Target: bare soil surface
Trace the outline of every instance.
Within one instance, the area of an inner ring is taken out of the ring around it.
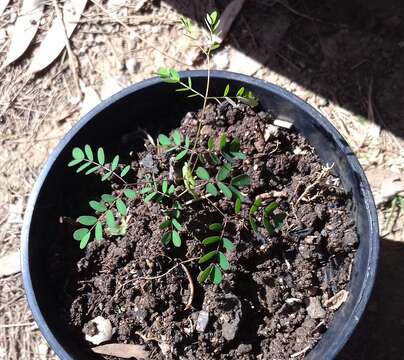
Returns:
[[[265,140],[263,132],[271,119],[270,115],[244,107],[238,110],[227,104],[227,107],[210,106],[202,129],[203,139],[195,151],[199,154],[206,152],[208,137],[219,139],[223,133],[230,139],[238,138],[247,160],[239,161],[234,170],[250,176],[252,184],[243,190],[247,195],[240,217],[234,214],[234,200],[213,197],[211,201],[196,202],[185,209],[181,218],[184,228],[180,233],[185,245],[181,248],[169,247],[165,250],[161,242],[164,232],[159,226],[165,219],[158,204],[137,199],[131,204],[129,212],[131,218],[126,235],[97,242],[93,241],[86,250],[84,257],[75,264],[62,252],[49,255],[49,259],[57,258],[59,262],[50,265],[51,273],[56,275],[55,286],[60,286],[69,273],[69,285],[54,292],[60,294],[62,321],[69,323],[79,339],[83,338],[83,331],[92,335],[98,332],[88,322],[98,316],[109,319],[115,329],[112,342],[144,344],[150,352],[150,359],[287,359],[303,350],[303,354],[313,347],[327,327],[334,314],[329,299],[347,287],[358,241],[352,215],[349,209],[351,202],[340,186],[337,178],[328,173],[323,177],[324,167],[310,145],[295,131],[276,128],[271,136]],[[192,297],[192,306],[187,309],[185,305],[190,297],[190,279],[177,262],[202,256],[206,250],[200,240],[211,235],[206,226],[210,223],[226,223],[223,235],[233,241],[236,250],[226,252],[232,266],[219,285],[209,284],[199,285],[196,280],[199,270],[196,261],[187,263],[195,293]],[[157,153],[155,147],[147,141],[146,151],[136,154],[131,167],[138,170],[134,180],[139,183],[137,192],[144,188],[142,180],[153,172],[157,183],[168,177],[171,155],[164,152]],[[272,236],[260,225],[258,234],[248,225],[248,211],[255,198],[263,193],[266,205],[275,200],[279,204],[278,215],[285,214],[284,226]],[[193,139],[196,134],[196,114],[187,114],[180,128],[181,133]],[[197,325],[202,312],[207,312],[208,321],[206,328],[201,330]],[[216,173],[219,167],[210,161],[203,164],[210,173]],[[197,180],[196,188],[206,185],[204,180]],[[307,184],[314,185],[307,192]],[[224,212],[224,216],[218,212],[217,207]],[[162,353],[165,344],[169,349]]]

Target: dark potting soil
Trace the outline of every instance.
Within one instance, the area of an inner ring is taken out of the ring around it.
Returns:
[[[248,224],[249,205],[242,208],[242,217],[234,221],[234,201],[221,198],[211,201],[227,215],[233,217],[226,228],[226,236],[236,244],[236,249],[228,254],[231,266],[218,286],[208,282],[202,286],[195,280],[200,270],[196,261],[179,266],[179,261],[202,256],[204,248],[200,240],[210,235],[207,225],[214,222],[222,222],[222,217],[209,202],[196,202],[185,209],[183,214],[184,230],[180,233],[185,244],[181,249],[163,247],[161,240],[163,232],[158,226],[164,219],[158,204],[135,199],[130,205],[127,233],[120,237],[91,242],[74,268],[61,312],[77,335],[84,339],[83,329],[90,320],[100,316],[110,320],[115,332],[110,342],[141,344],[150,352],[149,359],[290,359],[290,355],[302,352],[297,358],[303,358],[322,336],[337,309],[334,302],[327,301],[337,294],[343,296],[348,283],[358,241],[353,217],[350,211],[351,200],[343,191],[339,179],[330,174],[313,149],[298,132],[273,126],[271,115],[245,107],[217,106],[208,106],[207,115],[201,131],[203,141],[198,152],[205,148],[209,136],[217,139],[224,133],[230,139],[237,137],[247,158],[242,165],[243,172],[251,177],[253,183],[248,188],[247,204],[251,204],[257,195],[268,201],[276,201],[286,216],[283,227],[270,237],[263,228],[258,234],[253,232]],[[153,172],[157,181],[167,177],[170,170],[169,154],[163,153],[157,154],[154,146],[146,140],[146,151],[136,154],[132,164],[135,171],[134,182]],[[197,114],[188,113],[181,122],[180,132],[194,139]],[[186,270],[192,278],[194,289],[191,308],[185,309],[190,297],[190,283]],[[206,327],[196,324],[203,319],[209,318]],[[142,277],[157,277],[153,279],[135,280]]]

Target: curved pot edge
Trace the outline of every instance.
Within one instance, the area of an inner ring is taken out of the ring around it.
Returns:
[[[372,219],[370,233],[374,236],[369,240],[371,244],[366,277],[361,290],[360,297],[349,318],[358,323],[364,312],[369,298],[374,286],[377,269],[379,253],[379,230],[377,212],[368,180],[359,162],[338,130],[320,113],[310,105],[292,93],[276,85],[254,77],[233,72],[212,70],[210,76],[243,82],[261,87],[270,88],[281,97],[286,97],[297,106],[303,109],[319,120],[321,124],[332,136],[334,141],[343,151],[352,166],[360,177],[363,185],[362,190],[367,201],[365,203],[370,219]],[[21,266],[24,289],[28,303],[34,318],[40,330],[53,349],[57,348],[61,350],[57,354],[65,359],[71,359],[59,342],[53,335],[41,313],[31,283],[31,276],[29,270],[29,231],[34,207],[41,188],[48,173],[56,159],[64,148],[75,135],[84,126],[97,114],[116,101],[132,93],[161,82],[160,78],[154,77],[131,85],[103,101],[82,117],[66,134],[51,153],[41,171],[31,191],[24,215],[21,237]],[[342,339],[332,350],[331,360],[342,350],[356,327],[348,328],[349,320],[340,333]],[[207,71],[205,70],[180,71],[180,77],[206,77]]]

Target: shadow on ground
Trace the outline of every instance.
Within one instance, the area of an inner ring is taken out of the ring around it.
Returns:
[[[404,340],[404,243],[385,239],[381,241],[381,249],[379,267],[375,288],[367,309],[354,334],[350,341],[346,346],[338,360],[392,360],[403,358]]]
[[[376,122],[402,139],[404,139],[404,80],[404,2],[400,0],[329,0],[325,1],[311,0],[246,0],[243,10],[237,18],[227,41],[230,45],[257,60],[269,68],[329,100],[335,101],[344,108],[358,115]],[[164,0],[185,15],[201,22],[207,11],[216,8],[222,11],[231,0]]]

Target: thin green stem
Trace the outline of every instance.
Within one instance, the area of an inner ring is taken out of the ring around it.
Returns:
[[[115,172],[105,166],[98,163],[97,162],[86,159],[83,160],[87,162],[88,162],[94,165],[99,166],[108,172],[110,172],[119,179],[126,185],[129,184],[124,179]]]

